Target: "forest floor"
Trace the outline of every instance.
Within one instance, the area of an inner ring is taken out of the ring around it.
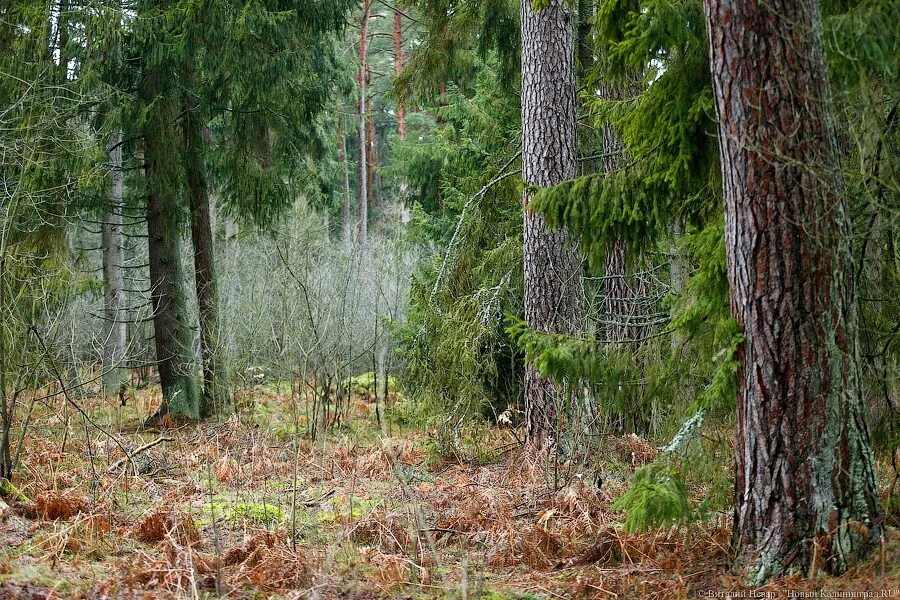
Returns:
[[[559,471],[526,459],[509,428],[482,431],[472,452],[453,461],[434,456],[428,435],[398,421],[379,428],[375,407],[359,396],[351,401],[342,426],[314,441],[295,433],[310,408],[296,405],[287,391],[266,387],[252,393],[253,404],[228,421],[152,431],[140,429],[140,417],[153,413],[159,391],[141,390],[122,409],[117,401],[85,398],[78,402],[110,435],[86,423],[77,411],[36,405],[16,485],[32,503],[12,502],[0,514],[0,599],[11,598],[489,598],[493,600],[536,598],[649,598],[725,597],[726,590],[743,590],[740,579],[730,574],[729,531],[723,517],[719,522],[641,534],[623,534],[622,515],[611,508],[612,500],[626,490],[626,478],[609,477],[598,490],[594,476],[571,469]],[[884,546],[867,562],[839,578],[803,579],[796,575],[740,597],[789,598],[789,590],[872,591],[872,597],[900,597],[900,532],[890,529]],[[632,468],[653,458],[655,449],[634,436],[609,440],[614,460]],[[126,469],[120,443],[132,451],[158,440]]]

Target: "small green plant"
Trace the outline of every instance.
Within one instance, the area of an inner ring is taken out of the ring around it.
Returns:
[[[624,522],[626,532],[650,530],[657,527],[683,523],[690,519],[692,512],[683,480],[675,468],[663,462],[657,462],[638,469],[635,473],[629,490],[612,504],[613,510],[624,510],[626,514]]]
[[[285,521],[285,515],[283,511],[280,507],[269,504],[241,503],[231,508],[228,514],[228,518],[233,521],[248,520],[260,525],[269,526]]]
[[[384,389],[384,382],[383,378],[376,379],[375,373],[370,371],[349,378],[341,382],[341,387],[345,389],[349,388],[355,395],[370,395],[375,393],[382,394]],[[388,394],[394,394],[398,392],[399,387],[394,377],[388,376],[387,381]],[[375,389],[377,383],[377,389]]]

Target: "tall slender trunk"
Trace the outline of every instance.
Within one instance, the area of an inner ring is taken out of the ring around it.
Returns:
[[[594,15],[594,0],[578,0],[578,10],[577,43],[576,54],[578,63],[576,80],[578,92],[584,92],[582,86],[586,83],[588,74],[595,65],[595,54],[591,37],[592,31],[591,22]],[[578,174],[582,176],[594,173],[596,166],[595,160],[589,157],[596,153],[597,147],[597,136],[588,114],[588,107],[581,97],[578,97],[578,110],[580,114],[582,128],[578,131],[577,136],[579,155],[579,165]]]
[[[215,265],[215,254],[208,183],[206,178],[203,148],[205,144],[201,108],[185,94],[182,106],[183,113],[182,126],[184,149],[184,162],[190,206],[191,226],[191,236],[193,248],[195,285],[197,298],[203,379],[203,394],[202,417],[223,412],[228,405],[228,380],[224,362],[220,360],[219,345],[218,292]],[[193,82],[192,70],[189,65],[185,70],[185,81],[189,90]]]
[[[177,199],[179,195],[177,170],[179,161],[171,159],[178,133],[175,123],[180,108],[175,87],[164,67],[147,69],[139,86],[139,103],[148,109],[143,128],[144,162],[147,184],[146,202],[148,235],[148,254],[156,356],[162,391],[162,400],[159,410],[149,421],[154,422],[168,415],[177,420],[197,420],[200,416],[200,406],[192,347],[192,337],[186,305],[181,257]]]
[[[402,15],[398,12],[394,11],[393,30],[394,58],[395,77],[399,77],[402,71],[404,63],[404,57],[402,33]],[[398,101],[396,108],[397,132],[399,140],[405,140],[406,136],[405,109],[402,101]]]
[[[709,35],[712,77],[718,118],[725,205],[725,231],[732,314],[743,329],[745,339],[738,351],[735,512],[733,530],[736,553],[754,585],[796,568],[808,571],[816,565],[835,573],[842,572],[880,536],[882,526],[873,461],[861,398],[858,369],[857,306],[853,278],[848,205],[833,128],[818,4],[816,0],[704,0]]]
[[[360,92],[358,107],[358,131],[360,159],[359,164],[359,196],[360,216],[358,238],[358,245],[365,245],[367,240],[368,212],[368,176],[369,170],[367,158],[367,126],[366,117],[367,95],[367,80],[368,76],[367,59],[368,23],[371,4],[371,0],[364,0],[360,29],[359,61],[358,80]]]
[[[679,246],[679,241],[684,234],[684,226],[680,217],[673,222],[671,229],[672,241],[670,248],[670,277],[671,295],[677,297],[681,295],[688,276],[689,270],[688,258],[683,250]],[[679,350],[685,338],[677,331],[672,334],[670,343],[673,354]]]
[[[125,357],[127,342],[127,320],[124,312],[125,302],[124,278],[121,266],[122,262],[123,220],[122,214],[123,206],[124,175],[122,156],[122,134],[118,132],[109,136],[107,147],[107,155],[110,168],[110,189],[108,197],[109,209],[104,213],[101,231],[102,263],[104,282],[104,350],[102,363],[103,369],[103,390],[107,395],[120,393],[126,378],[122,363]]]
[[[69,0],[59,0],[58,4],[57,29],[57,40],[59,56],[59,62],[58,66],[59,74],[59,81],[64,84],[68,78],[68,65],[70,60],[69,47]]]
[[[13,467],[11,453],[11,435],[13,412],[10,400],[7,394],[6,367],[6,299],[5,295],[6,281],[6,254],[5,231],[0,230],[0,421],[0,463],[0,479],[12,480],[13,475],[12,471]]]
[[[570,4],[565,0],[551,0],[548,6],[535,11],[530,0],[522,0],[520,4],[522,29],[522,119],[523,139],[522,154],[523,180],[530,186],[549,187],[576,175],[576,136],[574,20]],[[551,231],[543,218],[528,208],[532,194],[526,189],[523,195],[524,229],[525,318],[529,326],[540,331],[574,334],[582,330],[584,317],[581,258],[565,229]],[[550,380],[542,378],[532,366],[526,365],[525,377],[526,435],[531,446],[539,448],[546,444],[550,436],[556,437],[557,410],[562,390]]]
[[[379,180],[376,176],[375,167],[377,163],[376,146],[376,139],[374,117],[371,96],[366,100],[366,143],[367,165],[367,188],[369,195],[369,203],[378,206],[381,204]],[[371,82],[371,76],[368,65],[366,67],[366,78],[367,82]]]
[[[639,323],[641,315],[640,298],[641,294],[636,283],[628,282],[629,268],[627,259],[628,249],[623,242],[616,240],[607,245],[606,254],[604,284],[604,318],[608,321],[604,332],[609,341],[619,342],[639,339],[641,331]],[[607,122],[603,125],[602,134],[603,141],[602,148],[602,168],[605,173],[610,173],[620,169],[624,161],[624,145],[619,133],[611,123]],[[601,98],[608,100],[619,100],[639,92],[636,85],[619,86],[608,84],[600,85],[598,93]]]
[[[338,157],[342,172],[342,192],[340,218],[341,222],[341,234],[344,241],[349,240],[352,232],[350,196],[349,169],[346,148],[346,140],[344,135],[339,132],[337,136],[338,150]]]
[[[393,30],[395,78],[401,75],[405,63],[403,44],[402,17],[399,11],[394,11],[394,32]],[[402,100],[398,100],[396,108],[397,128],[398,139],[402,141],[406,140],[406,110]],[[408,194],[408,184],[405,179],[401,179],[399,183],[399,201],[398,203],[401,208],[401,221],[404,219],[406,198]]]

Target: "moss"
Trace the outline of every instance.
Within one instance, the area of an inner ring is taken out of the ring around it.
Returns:
[[[177,421],[198,421],[200,418],[200,397],[197,382],[195,378],[188,375],[182,375],[177,378],[174,388],[164,399],[168,409],[168,413]]]
[[[242,503],[234,506],[230,512],[230,520],[248,520],[256,523],[260,525],[275,525],[273,524],[284,522],[285,518],[284,511],[278,506],[267,504]]]
[[[358,519],[369,513],[381,502],[381,498],[362,498],[354,497],[352,501],[352,512],[348,511],[350,502],[348,498],[344,497],[342,498],[332,498],[330,504],[334,507],[334,511],[324,511],[318,515],[319,521],[324,524],[334,522],[344,517],[348,516],[353,519]]]
[[[249,521],[264,526],[269,526],[285,522],[286,518],[284,511],[280,506],[268,503],[239,503],[233,504],[227,500],[215,499],[213,501],[205,503],[196,519],[198,526],[203,527],[215,521],[224,521],[234,523]]]
[[[22,502],[31,503],[31,500],[26,496],[13,484],[7,478],[0,478],[0,496],[10,498]]]
[[[377,391],[378,394],[383,393],[384,385],[384,378],[378,378],[376,382],[376,377],[374,372],[368,372],[355,376],[351,377],[342,381],[341,386],[345,389],[349,387],[354,394],[359,395],[369,395]],[[387,380],[388,394],[398,394],[399,385],[394,377],[388,376]],[[374,390],[376,383],[377,383],[378,390]]]

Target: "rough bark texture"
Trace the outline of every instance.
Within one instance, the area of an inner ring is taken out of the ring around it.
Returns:
[[[110,190],[108,195],[109,209],[105,212],[101,230],[102,266],[104,282],[104,350],[102,363],[103,371],[103,389],[106,394],[118,394],[126,381],[125,371],[122,364],[126,354],[127,338],[127,315],[123,312],[125,308],[125,296],[123,272],[121,267],[122,261],[123,220],[122,216],[123,204],[124,175],[122,159],[122,133],[117,133],[110,136],[107,146],[107,154],[110,170]]]
[[[402,71],[404,63],[404,57],[402,31],[402,15],[398,12],[394,11],[393,30],[394,58],[395,76],[399,77]],[[400,140],[405,140],[406,136],[405,115],[405,108],[402,102],[398,101],[396,107],[397,131]]]
[[[639,339],[641,335],[640,323],[643,310],[641,302],[645,290],[636,289],[636,283],[628,282],[627,246],[622,242],[617,240],[607,245],[604,276],[604,316],[606,323],[604,330],[605,338],[610,341],[620,342]],[[619,134],[611,123],[606,122],[603,127],[602,134],[602,167],[604,172],[609,173],[620,169],[624,161],[624,145]],[[602,85],[598,92],[600,97],[607,100],[620,100],[639,93],[639,87],[630,83],[623,88],[611,85]]]
[[[815,0],[704,0],[710,39],[711,65],[719,124],[726,213],[726,240],[732,313],[744,330],[745,341],[739,351],[736,448],[735,545],[740,562],[755,584],[793,568],[810,569],[813,563],[839,573],[880,534],[881,524],[873,465],[857,373],[857,311],[852,278],[848,209],[830,116],[831,105],[823,52],[819,9]]]
[[[179,106],[173,97],[175,87],[164,79],[164,69],[156,68],[146,73],[140,85],[139,98],[143,106],[150,107],[143,129],[144,151],[144,166],[147,182],[146,204],[148,228],[148,254],[156,356],[162,391],[162,402],[158,411],[149,421],[156,421],[168,415],[177,420],[194,420],[200,417],[200,405],[191,346],[192,338],[187,315],[181,262],[177,199],[178,195],[177,158],[172,154],[176,137],[175,124]]]
[[[574,20],[570,4],[564,0],[552,0],[546,8],[535,11],[530,0],[521,0],[522,43],[522,116],[523,142],[522,161],[524,182],[531,186],[548,187],[576,176],[575,142],[576,126]],[[551,231],[542,217],[529,210],[530,193],[526,190],[523,197],[524,217],[525,318],[530,327],[542,331],[574,334],[582,330],[584,317],[581,258],[565,230]],[[562,392],[550,381],[543,378],[530,366],[525,367],[525,394],[527,438],[534,447],[542,447],[556,430],[558,403]]]
[[[371,0],[364,0],[360,29],[360,33],[358,82],[360,90],[360,96],[358,106],[358,134],[360,159],[359,164],[359,198],[360,216],[358,236],[358,244],[365,245],[367,240],[368,210],[368,175],[369,171],[367,158],[368,153],[366,111],[367,101],[367,79],[368,75],[367,60],[368,24],[371,5]]]
[[[202,416],[207,416],[224,411],[228,405],[228,380],[224,364],[219,358],[219,343],[218,294],[215,267],[215,256],[209,193],[203,154],[204,139],[203,123],[195,103],[186,98],[183,104],[182,131],[185,145],[184,164],[190,205],[191,227],[191,236],[193,248],[195,284],[197,302],[203,378],[203,395]],[[191,83],[192,78],[189,74],[185,79]]]

